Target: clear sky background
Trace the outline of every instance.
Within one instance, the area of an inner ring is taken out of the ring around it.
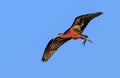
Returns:
[[[0,78],[120,78],[120,22],[120,1],[118,0],[1,0],[0,3]],[[88,13],[98,12],[99,11],[104,13],[104,14],[94,19],[90,22],[88,26],[83,33],[89,36],[89,37],[93,42],[93,44],[87,42],[85,48],[82,44],[83,40],[72,40],[68,42],[58,49],[57,51],[48,62],[43,63],[41,60],[43,52],[47,44],[51,38],[55,37],[58,33],[62,33],[70,27],[75,17],[81,15]]]

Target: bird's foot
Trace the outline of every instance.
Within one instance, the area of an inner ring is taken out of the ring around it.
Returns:
[[[86,41],[88,41],[92,43],[93,43],[89,38],[88,40],[88,36],[84,35],[83,35],[82,39],[84,39],[83,43],[81,43],[85,46]]]
[[[92,43],[94,43],[89,39],[85,39],[82,44],[85,46],[86,41],[88,41]]]

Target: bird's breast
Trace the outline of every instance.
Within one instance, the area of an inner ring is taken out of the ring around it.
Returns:
[[[81,34],[80,33],[73,30],[69,30],[66,34],[63,35],[64,38],[68,38],[77,39],[81,37]]]

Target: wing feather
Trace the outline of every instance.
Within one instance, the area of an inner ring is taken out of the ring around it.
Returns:
[[[45,49],[44,53],[43,54],[42,61],[47,61],[55,52],[59,47],[69,40],[71,39],[65,39],[58,37],[54,39],[52,39],[50,40],[46,48]]]
[[[86,14],[76,17],[71,27],[63,33],[65,34],[68,30],[69,32],[69,29],[70,29],[74,26],[79,25],[81,30],[80,32],[84,32],[83,31],[91,20],[96,17],[104,13],[100,12],[97,12],[95,13]]]

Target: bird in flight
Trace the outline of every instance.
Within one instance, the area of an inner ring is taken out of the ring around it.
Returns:
[[[104,13],[100,12],[95,12],[97,13],[92,13],[83,15],[76,17],[71,27],[63,33],[58,34],[57,36],[50,40],[45,49],[43,55],[42,60],[43,62],[48,61],[48,60],[55,52],[58,48],[66,42],[72,39],[83,39],[84,40],[83,43],[84,47],[87,40],[88,41],[92,43],[93,42],[89,39],[87,38],[89,37],[81,33],[83,32],[83,31],[91,20],[96,17]]]

